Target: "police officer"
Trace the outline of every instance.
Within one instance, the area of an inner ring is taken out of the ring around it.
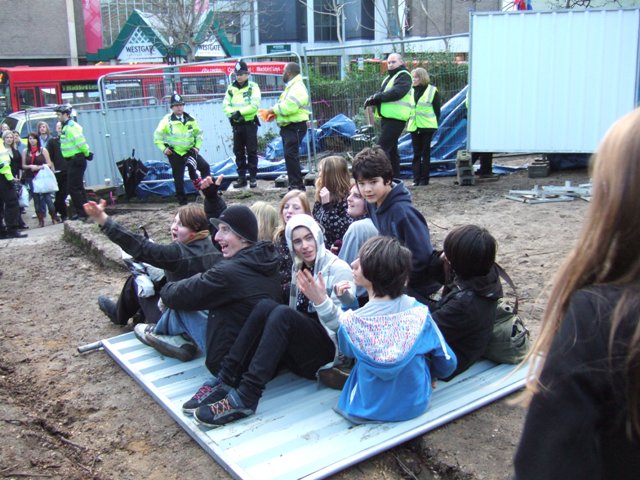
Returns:
[[[11,170],[11,157],[9,151],[4,147],[4,142],[0,142],[0,203],[4,211],[2,212],[6,229],[4,227],[0,229],[0,238],[23,238],[28,236],[19,231],[20,209],[16,192],[14,185],[14,177]]]
[[[93,153],[91,153],[83,133],[83,129],[78,123],[71,119],[72,111],[72,106],[67,104],[58,106],[55,110],[61,123],[62,127],[60,135],[60,147],[61,153],[67,163],[67,189],[71,198],[75,212],[70,220],[86,220],[87,216],[83,209],[83,205],[88,202],[84,186],[84,175],[88,161],[93,160]]]
[[[154,143],[168,158],[172,171],[177,198],[180,205],[187,205],[187,198],[184,189],[184,170],[187,165],[191,179],[197,182],[197,169],[203,178],[210,176],[210,166],[199,153],[202,143],[202,132],[196,120],[183,110],[185,103],[180,95],[175,92],[171,97],[170,104],[172,113],[165,115],[159,123],[154,133]]]
[[[400,159],[398,149],[398,141],[407,121],[411,117],[414,106],[414,101],[412,91],[412,76],[407,68],[401,55],[397,53],[391,53],[387,59],[387,77],[383,80],[380,91],[366,99],[364,107],[375,106],[375,116],[381,118],[381,132],[378,144],[385,152],[390,160],[395,178],[400,178]]]
[[[299,150],[301,142],[305,135],[307,130],[309,95],[300,72],[300,66],[294,62],[286,63],[282,78],[286,85],[276,104],[272,108],[268,109],[268,113],[275,114],[277,123],[279,127],[284,149],[284,154],[289,186],[289,190],[296,189],[305,191],[299,159]]]
[[[233,184],[234,188],[241,188],[247,186],[246,174],[248,168],[250,189],[257,187],[257,166],[258,162],[257,153],[257,129],[259,125],[259,121],[256,115],[261,101],[261,92],[259,86],[254,82],[248,80],[249,76],[248,65],[243,61],[239,61],[235,67],[236,80],[228,87],[223,102],[223,112],[229,118],[233,131],[233,149],[235,156],[238,176],[238,180]]]

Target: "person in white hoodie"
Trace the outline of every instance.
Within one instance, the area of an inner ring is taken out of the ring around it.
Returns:
[[[358,310],[345,312],[341,315],[337,341],[342,355],[357,359],[338,400],[336,411],[355,424],[373,421],[403,421],[419,416],[427,410],[435,379],[448,377],[456,368],[457,360],[431,316],[427,307],[408,295],[403,294],[411,269],[411,252],[395,238],[376,235],[365,242],[359,252],[359,258],[352,263],[353,274],[356,285],[366,287],[370,301]]]
[[[342,304],[349,305],[355,300],[355,288],[349,265],[325,248],[324,235],[312,216],[301,214],[292,217],[286,224],[285,234],[289,248],[294,255],[289,305],[283,305],[271,300],[260,300],[246,320],[235,342],[223,361],[210,393],[202,399],[193,416],[199,424],[211,427],[218,427],[251,415],[255,412],[267,382],[275,376],[279,367],[284,366],[296,374],[309,379],[315,379],[317,371],[322,367],[333,362],[337,356],[336,335]],[[324,296],[321,302],[314,302],[315,296],[305,295],[305,287],[312,283],[322,285]],[[334,286],[338,284],[342,286],[337,292]]]

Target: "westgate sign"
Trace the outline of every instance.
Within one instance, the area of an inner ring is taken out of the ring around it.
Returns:
[[[123,63],[143,62],[148,63],[163,62],[163,56],[158,49],[139,28],[137,28],[131,35],[118,56],[118,60]]]

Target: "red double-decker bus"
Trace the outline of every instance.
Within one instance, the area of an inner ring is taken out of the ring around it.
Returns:
[[[203,96],[216,93],[226,88],[224,77],[231,74],[235,65],[235,60],[223,63],[199,64],[172,66],[152,64],[142,65],[101,65],[66,67],[22,67],[0,68],[0,113],[6,115],[15,111],[64,103],[75,105],[93,105],[87,108],[94,108],[99,102],[100,95],[98,81],[103,76],[107,76],[106,100],[115,102],[124,98],[122,106],[130,105],[133,99],[137,99],[136,104],[148,104],[160,101],[171,93],[166,90],[172,87],[182,93],[194,92],[194,96]],[[276,88],[279,86],[272,76],[281,74],[286,63],[282,62],[248,62],[249,70],[255,75],[272,75],[270,83]],[[213,76],[219,77],[220,82],[210,82]],[[139,75],[132,71],[146,69]],[[109,74],[132,72],[125,75],[111,75]]]

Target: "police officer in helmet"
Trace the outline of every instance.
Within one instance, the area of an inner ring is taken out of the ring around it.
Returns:
[[[238,175],[238,180],[233,184],[234,188],[241,188],[247,185],[246,175],[248,170],[250,188],[255,188],[257,184],[257,166],[258,162],[257,151],[257,129],[259,125],[257,114],[261,99],[261,92],[259,87],[255,82],[249,81],[249,72],[247,64],[243,61],[239,61],[234,68],[236,79],[227,89],[223,102],[223,112],[229,118],[233,131],[233,149],[235,156]]]
[[[75,212],[70,220],[86,220],[88,215],[84,212],[83,205],[88,202],[84,186],[84,175],[88,161],[93,160],[93,154],[90,150],[83,133],[83,129],[76,121],[71,118],[73,109],[71,105],[67,104],[65,105],[59,105],[55,110],[62,125],[62,129],[60,135],[60,145],[61,153],[67,162],[67,187]]]
[[[202,143],[202,132],[196,120],[184,110],[184,99],[175,91],[170,100],[171,112],[163,117],[159,123],[154,133],[154,143],[168,159],[171,165],[177,199],[180,205],[184,205],[188,202],[184,189],[184,171],[186,165],[190,177],[197,189],[200,179],[210,175],[210,166],[199,153]]]

